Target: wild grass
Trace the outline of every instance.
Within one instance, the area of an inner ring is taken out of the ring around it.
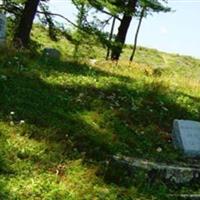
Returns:
[[[39,54],[33,54],[25,52],[7,50],[2,52],[0,58],[0,149],[0,199],[85,199],[164,199],[167,193],[173,192],[162,183],[151,185],[143,181],[142,177],[133,186],[128,188],[109,183],[104,180],[104,175],[107,161],[110,155],[119,154],[163,162],[172,163],[185,161],[181,153],[174,149],[171,138],[172,123],[174,119],[184,119],[199,120],[200,100],[200,95],[199,79],[197,75],[200,71],[199,65],[200,61],[191,58],[168,54],[143,48],[139,49],[135,62],[131,66],[123,59],[117,66],[111,62],[105,62],[100,58],[96,63],[91,65],[88,60],[80,62],[73,61],[69,51],[64,48],[66,43],[59,42],[51,44],[63,51],[63,56],[61,60],[46,59]],[[37,39],[43,44],[51,45],[46,36],[38,34]]]

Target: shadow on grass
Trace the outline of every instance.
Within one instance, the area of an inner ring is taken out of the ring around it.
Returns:
[[[0,182],[0,199],[4,199],[5,200],[9,199],[9,193],[7,189],[6,190],[6,185],[4,183]]]
[[[41,58],[37,60],[38,66],[43,66],[39,68],[39,69],[48,75],[49,74],[56,72],[69,74],[85,76],[89,76],[88,77],[92,76],[93,78],[98,77],[108,77],[112,76],[112,78],[116,78],[123,82],[128,81],[134,80],[129,77],[117,74],[113,74],[107,71],[108,72],[90,66],[87,64],[81,64],[77,62],[73,61],[59,61],[54,59],[50,59],[41,57]]]
[[[6,139],[4,138],[2,133],[0,131],[0,177],[4,175],[9,175],[11,171],[9,169],[8,162],[7,164],[5,153],[6,149],[5,148],[5,141]],[[7,190],[7,185],[4,179],[0,178],[0,199],[5,199],[5,200],[9,199],[10,195],[8,189]]]
[[[162,84],[153,83],[149,85],[145,84],[138,87],[128,87],[126,84],[127,79],[123,77],[114,75],[97,70],[85,65],[79,65],[71,63],[63,63],[55,68],[53,63],[50,69],[44,68],[48,74],[50,70],[60,71],[76,75],[99,76],[97,77],[106,76],[112,78],[118,78],[122,84],[116,84],[112,83],[108,86],[100,88],[90,85],[85,86],[75,83],[71,86],[67,85],[56,85],[48,84],[36,74],[32,74],[28,72],[16,72],[11,70],[8,75],[7,80],[0,80],[0,116],[2,121],[8,121],[8,116],[11,111],[17,113],[14,120],[17,124],[20,120],[25,120],[26,124],[23,128],[23,132],[32,139],[41,140],[45,139],[49,143],[57,143],[61,147],[57,150],[61,157],[70,156],[70,152],[77,148],[78,155],[80,156],[84,153],[87,159],[97,162],[107,159],[108,155],[119,154],[168,162],[181,159],[180,155],[174,151],[172,144],[168,142],[168,137],[171,130],[172,123],[175,118],[182,119],[196,119],[193,113],[187,110],[185,105],[181,106],[176,103],[176,95],[167,90]],[[156,151],[157,147],[162,147],[163,153],[161,154]]]

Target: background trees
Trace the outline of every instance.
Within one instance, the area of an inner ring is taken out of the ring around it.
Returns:
[[[111,60],[118,60],[122,51],[123,46],[125,42],[126,37],[130,24],[132,20],[132,16],[134,15],[136,8],[137,0],[128,0],[128,2],[126,1],[124,1],[124,5],[125,7],[124,12],[120,25],[118,29],[118,32],[115,38],[115,45],[113,45],[111,58],[113,59]]]
[[[63,16],[58,13],[51,13],[48,8],[48,0],[12,0],[14,1],[4,0],[3,4],[0,8],[10,14],[15,22],[14,25],[13,44],[18,46],[19,45],[28,48],[30,40],[30,35],[32,27],[36,14],[43,16],[41,22],[48,25],[50,38],[57,41],[55,24],[52,16],[57,16],[61,17],[73,25],[73,33],[72,37],[75,45],[74,53],[76,54],[82,42],[86,38],[92,37],[97,42],[101,43],[103,46],[108,48],[107,59],[109,58],[111,48],[111,60],[117,60],[120,58],[129,28],[133,17],[139,17],[139,24],[134,41],[134,45],[133,52],[129,60],[133,60],[134,54],[136,49],[137,39],[143,16],[145,17],[154,12],[167,12],[171,10],[167,6],[167,1],[165,0],[111,0],[103,1],[105,0],[72,0],[72,3],[76,6],[78,13],[76,23],[70,22],[72,21],[65,16]],[[114,36],[114,28],[116,19],[119,21],[118,33]],[[112,25],[111,32],[107,33],[104,28],[113,21]],[[99,19],[100,14],[104,14],[108,17],[103,20]],[[91,46],[95,45],[95,41],[90,43],[87,41],[86,43]]]
[[[127,2],[125,2],[125,7],[123,16],[119,27],[118,30],[117,36],[115,38],[115,45],[113,46],[112,53],[112,57],[111,55],[112,60],[119,60],[119,58],[122,52],[123,46],[125,43],[126,38],[129,28],[130,24],[132,20],[133,16],[140,16],[140,20],[138,28],[136,32],[135,42],[135,46],[131,58],[132,59],[134,52],[136,49],[137,38],[139,31],[140,25],[141,27],[142,18],[153,12],[166,12],[170,11],[170,8],[166,7],[166,1],[164,0],[158,1],[160,0],[129,0],[127,4]]]
[[[139,15],[139,21],[134,40],[133,50],[131,55],[130,58],[130,62],[132,62],[136,51],[138,35],[139,35],[139,31],[142,23],[143,18],[149,16],[147,15],[151,15],[154,12],[168,12],[172,10],[168,7],[163,5],[158,1],[147,0],[143,0],[139,2],[139,10],[137,15]]]

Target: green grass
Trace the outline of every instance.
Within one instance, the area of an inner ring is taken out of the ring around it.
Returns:
[[[49,60],[27,52],[16,52],[11,50],[1,53],[0,60],[0,175],[0,199],[76,199],[125,199],[164,199],[165,194],[174,191],[159,183],[152,186],[144,182],[142,177],[130,187],[121,186],[105,181],[104,177],[105,171],[105,163],[110,155],[118,154],[158,161],[175,163],[185,161],[180,152],[174,150],[173,144],[169,141],[173,119],[188,119],[199,120],[200,102],[200,89],[199,85],[200,61],[192,58],[168,54],[153,50],[142,48],[137,52],[136,62],[129,66],[125,59],[130,48],[125,50],[122,60],[118,66],[110,62],[105,62],[101,57],[95,65],[90,65],[88,61],[78,63],[72,60],[72,45],[61,41],[57,43],[50,42],[45,35],[39,34],[37,39],[41,44],[56,47],[62,50],[63,56],[61,60]],[[68,45],[71,50],[67,51],[64,45]],[[162,152],[157,151],[158,147],[162,148]]]

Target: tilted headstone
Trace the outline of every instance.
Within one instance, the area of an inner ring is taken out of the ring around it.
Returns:
[[[4,45],[6,41],[6,16],[5,15],[0,13],[0,45]]]
[[[173,139],[175,146],[183,151],[186,156],[192,157],[196,157],[196,156],[200,157],[200,122],[193,121],[189,120],[174,120],[173,127]]]
[[[60,59],[61,55],[60,51],[56,49],[52,48],[44,48],[43,51],[43,56],[51,58]]]

